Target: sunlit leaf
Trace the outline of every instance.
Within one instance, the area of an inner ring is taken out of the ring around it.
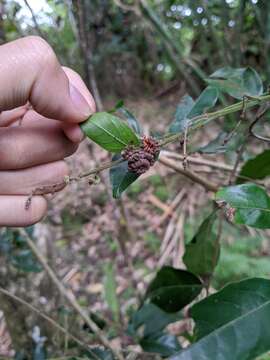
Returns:
[[[88,137],[107,151],[115,153],[120,152],[128,145],[134,145],[138,146],[140,142],[139,139],[132,129],[121,119],[109,113],[104,112],[100,112],[92,115],[88,120],[81,124],[81,128],[86,135]]]

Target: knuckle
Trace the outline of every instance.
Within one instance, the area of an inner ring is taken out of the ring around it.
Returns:
[[[52,48],[42,37],[36,36],[28,36],[24,41],[28,42],[29,46],[33,48],[39,59],[38,59],[41,64],[47,63],[45,64],[49,65],[47,64],[53,64],[57,63],[57,59],[55,54]]]

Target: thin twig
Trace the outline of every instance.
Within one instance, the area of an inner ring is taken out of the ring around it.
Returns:
[[[224,163],[213,161],[207,159],[195,157],[193,157],[189,155],[188,161],[192,164],[203,165],[213,168],[214,168],[226,171],[232,171],[233,167],[234,166],[228,165]],[[174,158],[172,159],[177,159],[181,161],[184,159],[184,156],[180,154],[178,154],[174,152],[163,150],[161,153],[161,155],[165,155],[167,157]]]
[[[44,319],[56,328],[61,332],[73,340],[80,346],[84,348],[88,351],[91,352],[91,348],[86,344],[75,336],[71,334],[63,327],[50,317],[42,312],[38,309],[29,303],[17,296],[11,293],[7,290],[1,287],[0,288],[0,293],[4,294],[4,295],[13,299],[18,302],[22,305],[28,308],[39,316]],[[91,355],[96,356],[96,360],[98,358],[94,353]]]
[[[254,127],[258,122],[264,115],[268,110],[269,110],[270,106],[268,105],[261,111],[256,115],[255,119],[251,124],[249,128],[249,134],[258,139],[266,142],[270,142],[270,138],[267,138],[262,136],[255,133],[253,129]]]
[[[26,241],[28,245],[37,259],[43,267],[46,272],[61,294],[67,301],[70,305],[82,318],[104,346],[111,350],[111,351],[118,360],[124,360],[123,356],[117,351],[119,350],[114,349],[110,342],[106,337],[104,333],[88,315],[78,303],[75,296],[70,289],[68,291],[64,286],[47,262],[46,258],[43,255],[39,250],[29,235],[22,227],[19,231]]]
[[[216,192],[218,191],[219,186],[201,177],[194,173],[189,170],[185,170],[173,161],[163,156],[159,156],[159,162],[166,166],[167,166],[179,173],[187,177],[194,182],[195,182],[203,186],[207,191]]]
[[[28,1],[29,0],[24,0],[24,2],[29,11],[30,11],[32,18],[36,31],[38,34],[40,36],[44,38],[44,35],[42,30],[41,30],[37,20],[34,12]]]

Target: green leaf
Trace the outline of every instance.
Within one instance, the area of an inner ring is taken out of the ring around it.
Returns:
[[[110,179],[112,187],[113,195],[114,198],[118,198],[121,196],[122,192],[126,190],[132,183],[138,179],[139,175],[133,173],[128,170],[128,163],[129,162],[125,161],[116,166],[111,168],[110,171]],[[112,160],[114,161],[118,160],[121,156],[122,155],[117,154],[113,156]]]
[[[164,333],[158,333],[153,336],[145,338],[143,338],[140,342],[140,344],[143,350],[147,352],[156,353],[166,357],[174,354],[179,351],[181,347],[178,340],[176,336],[170,334]]]
[[[193,100],[190,96],[186,95],[181,99],[181,100],[177,108],[175,115],[174,120],[170,126],[169,128],[169,132],[172,133],[176,133],[184,131],[188,123],[188,119],[187,117],[189,113],[194,105],[194,101]]]
[[[134,145],[138,146],[140,142],[138,138],[131,128],[127,125],[119,118],[111,114],[104,112],[100,112],[92,115],[88,120],[81,124],[81,128],[86,135],[88,137],[96,143],[106,150],[114,153],[121,152],[126,146],[130,145]]]
[[[211,73],[210,78],[216,78],[227,79],[231,77],[242,77],[244,72],[247,69],[243,68],[237,68],[235,69],[228,66],[217,70],[212,74]]]
[[[158,306],[163,310],[170,313],[176,312],[180,310],[192,301],[198,296],[201,291],[202,287],[202,283],[196,276],[189,272],[184,270],[175,269],[168,266],[166,266],[159,270],[154,280],[150,284],[148,288],[145,296],[153,303]]]
[[[195,103],[190,96],[185,95],[178,106],[176,113],[175,118],[169,129],[169,133],[176,133],[183,132],[190,123],[190,119],[204,113],[204,112],[215,105],[218,98],[218,89],[208,86],[201,94],[198,98]]]
[[[164,311],[157,306],[151,303],[144,303],[143,306],[132,315],[128,328],[128,332],[131,336],[135,336],[138,331],[139,333],[142,327],[143,332],[142,337],[148,337],[152,335],[162,331],[168,324],[175,322],[183,318],[181,313],[168,313]]]
[[[208,86],[201,94],[196,101],[189,114],[188,113],[188,118],[190,119],[204,113],[216,104],[218,97],[218,91],[217,89],[210,86]]]
[[[94,347],[96,348],[91,348],[91,352],[89,351],[83,351],[82,354],[83,356],[87,356],[89,359],[96,360],[97,358],[101,360],[114,360],[114,357],[112,353],[108,350],[101,347]]]
[[[216,294],[212,295],[196,304],[191,308],[191,315],[195,321],[196,325],[195,331],[199,340],[187,349],[169,358],[171,360],[183,360],[204,359],[210,360],[214,359],[227,360],[252,360],[257,356],[264,353],[270,349],[270,329],[269,325],[270,311],[270,281],[265,279],[254,278],[231,284],[227,286]]]
[[[116,290],[117,286],[116,281],[114,267],[112,263],[107,263],[105,266],[105,280],[104,284],[105,296],[106,301],[113,315],[115,322],[119,321],[120,313],[120,306],[117,294],[116,295]]]
[[[270,175],[270,150],[265,150],[265,151],[258,155],[254,158],[247,161],[243,166],[241,170],[239,175],[242,176],[252,179],[263,179],[266,177]],[[238,177],[237,182],[238,183],[242,183],[246,181],[245,179]]]
[[[234,217],[234,222],[237,224],[244,224],[252,227],[264,229],[270,228],[270,199],[264,189],[254,184],[242,184],[244,185],[239,185],[223,188],[216,193],[216,200],[226,201],[231,207],[236,209]]]
[[[211,141],[206,145],[197,149],[196,151],[200,153],[210,154],[223,153],[230,151],[236,151],[243,142],[245,138],[245,132],[243,132],[240,126],[238,133],[237,131],[233,136],[230,136],[230,134],[226,132],[221,132],[216,138]]]
[[[10,261],[13,266],[19,270],[26,272],[33,272],[37,273],[42,271],[43,269],[39,263],[36,260],[33,255],[31,250],[29,249],[22,249],[11,254],[9,258]]]
[[[124,116],[127,121],[129,125],[133,130],[136,134],[140,135],[142,134],[141,129],[139,123],[137,119],[127,108],[122,105],[118,107],[117,111]]]
[[[183,260],[188,270],[195,274],[204,278],[210,276],[213,272],[218,262],[220,251],[219,235],[215,233],[213,228],[215,221],[217,218],[216,212],[214,212],[204,220],[199,229],[197,233],[189,244],[187,244],[186,249]]]
[[[263,85],[261,79],[255,70],[249,67],[243,68],[233,69],[229,67],[218,70],[213,73],[207,81],[207,83],[223,92],[224,92],[237,99],[242,99],[244,95],[251,96],[260,96],[263,92]]]
[[[218,134],[216,138],[212,140],[206,145],[199,148],[196,150],[200,153],[211,154],[223,153],[226,152],[227,148],[225,144],[224,146],[224,142],[228,135],[226,132],[220,132],[222,133]]]

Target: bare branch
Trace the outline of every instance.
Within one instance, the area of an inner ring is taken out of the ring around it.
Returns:
[[[102,331],[83,309],[77,301],[75,296],[70,289],[68,291],[64,286],[55,273],[49,265],[45,257],[39,250],[27,232],[23,229],[19,229],[19,231],[26,241],[31,250],[46,272],[63,297],[65,298],[70,305],[82,318],[104,346],[111,350],[117,360],[124,360],[122,354],[112,346],[110,342]]]

